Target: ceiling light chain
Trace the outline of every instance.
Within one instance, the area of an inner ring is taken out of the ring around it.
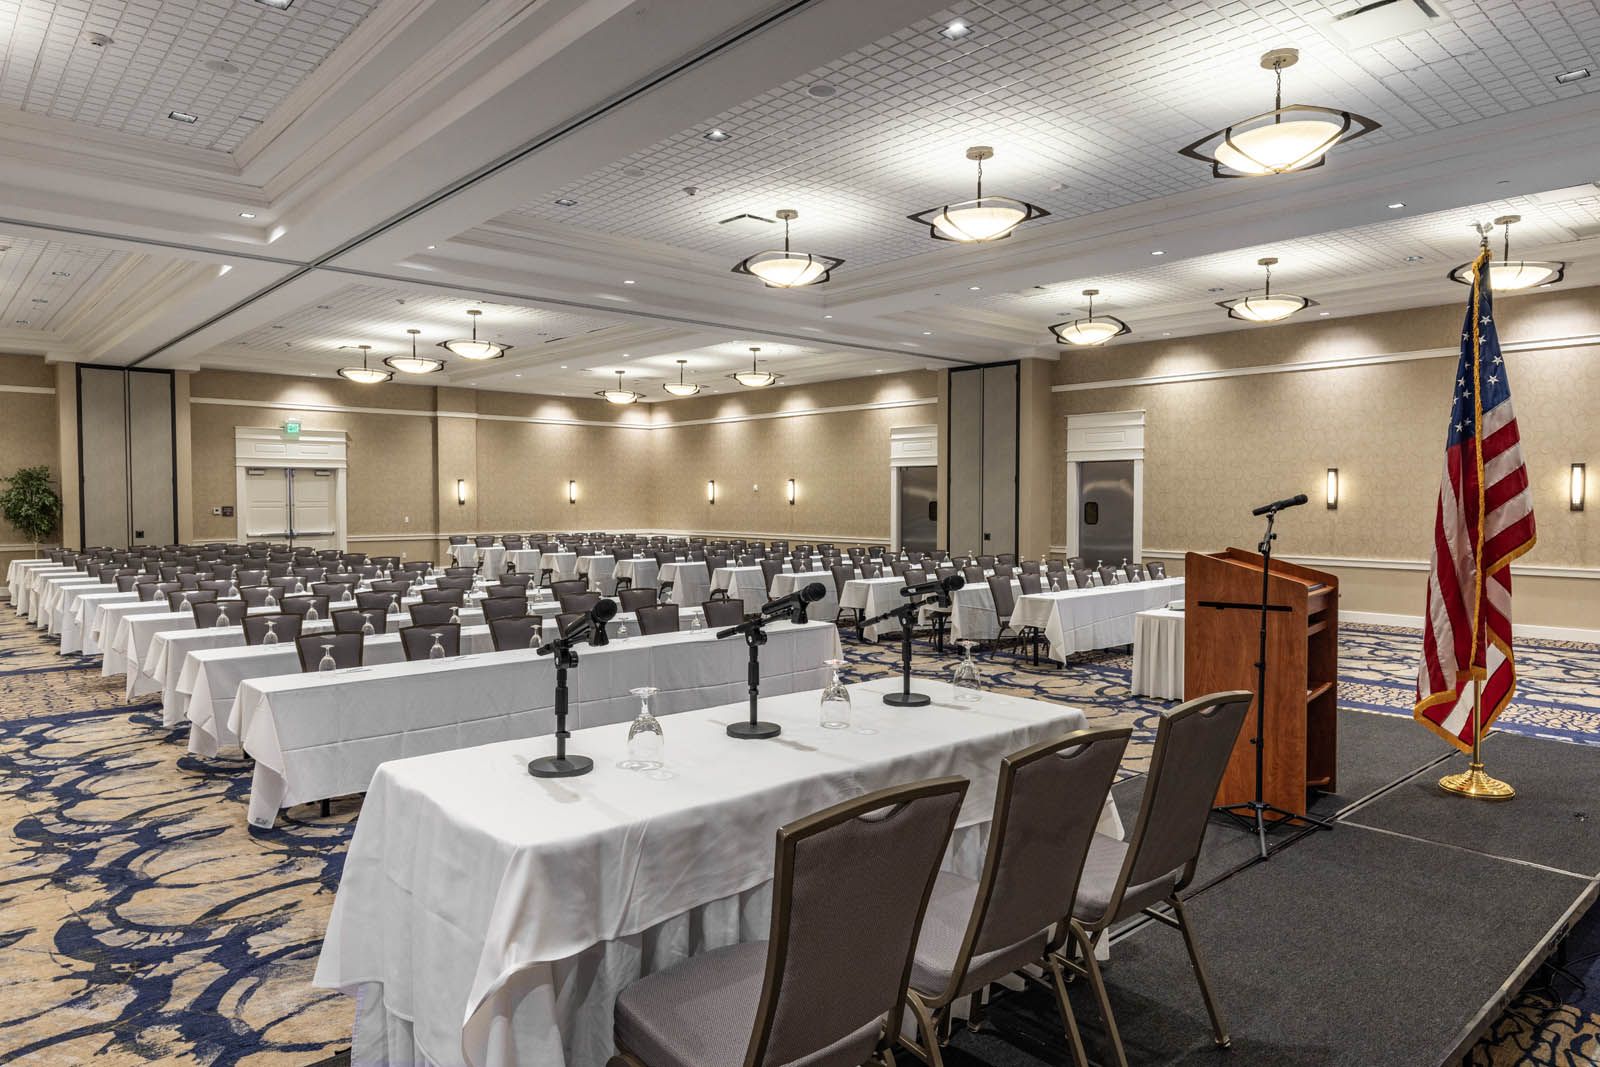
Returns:
[[[907,216],[912,222],[929,226],[930,236],[937,240],[972,243],[1000,240],[1009,237],[1022,223],[1049,216],[1050,212],[1033,204],[1002,196],[984,197],[982,185],[983,162],[995,154],[990,146],[973,146],[966,151],[966,158],[977,163],[977,194],[976,199],[929,209]]]

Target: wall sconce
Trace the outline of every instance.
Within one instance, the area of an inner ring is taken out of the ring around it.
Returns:
[[[1338,508],[1339,492],[1339,472],[1337,467],[1329,467],[1326,472],[1326,507],[1331,510]]]
[[[1569,495],[1569,505],[1571,511],[1583,511],[1585,506],[1586,486],[1586,463],[1575,463],[1571,465]]]
[[[707,498],[709,504],[714,505],[716,501],[716,481],[713,479],[708,481],[707,486]]]
[[[569,480],[567,488],[568,504],[575,504],[577,500],[578,494],[577,482],[574,480]]]
[[[795,479],[791,478],[787,480],[787,503],[792,506],[796,503],[797,495],[797,487]]]
[[[465,479],[456,479],[456,497],[458,505],[464,506],[467,501],[467,483]]]

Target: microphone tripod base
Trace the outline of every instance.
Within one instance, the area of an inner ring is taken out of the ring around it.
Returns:
[[[594,765],[592,759],[579,755],[547,756],[534,759],[528,765],[528,774],[540,778],[558,778],[579,776],[591,772]]]
[[[915,707],[926,706],[931,703],[931,698],[925,694],[917,693],[898,692],[884,695],[883,702],[888,705],[899,707]]]
[[[730,724],[726,728],[727,734],[731,737],[742,739],[765,739],[777,736],[781,733],[781,725],[774,723],[755,721],[742,721]]]

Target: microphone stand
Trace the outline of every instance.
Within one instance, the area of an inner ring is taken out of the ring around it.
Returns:
[[[748,721],[729,724],[725,729],[730,737],[742,739],[767,739],[781,734],[781,726],[775,723],[760,721],[758,717],[758,704],[760,680],[759,649],[768,641],[764,626],[772,620],[759,616],[731,628],[719,632],[715,635],[718,640],[737,635],[744,635],[749,651],[748,677],[749,711]]]
[[[555,756],[543,756],[530,761],[528,768],[530,775],[541,778],[573,777],[589,773],[593,768],[593,760],[580,755],[568,755],[565,744],[570,735],[567,729],[569,702],[568,671],[578,666],[578,656],[574,647],[576,639],[558,635],[542,652],[553,649],[556,669],[555,711],[557,748]]]
[[[919,601],[907,600],[900,605],[860,624],[863,628],[891,618],[897,618],[900,622],[902,691],[898,693],[890,693],[883,696],[883,703],[897,707],[917,707],[929,705],[932,699],[927,695],[911,691],[912,634],[915,621],[921,608],[936,601],[945,602],[945,598],[935,594]]]
[[[1259,611],[1258,658],[1256,662],[1257,686],[1255,733],[1250,743],[1254,746],[1255,776],[1254,800],[1217,807],[1216,811],[1231,818],[1257,837],[1260,857],[1263,861],[1269,857],[1267,838],[1269,828],[1301,822],[1306,824],[1303,832],[1334,829],[1332,824],[1308,814],[1288,811],[1266,802],[1264,798],[1264,765],[1268,631],[1268,612],[1289,612],[1289,606],[1269,604],[1270,567],[1273,543],[1277,536],[1273,529],[1277,512],[1276,508],[1266,513],[1267,527],[1258,549],[1263,559],[1261,601],[1257,604],[1237,604],[1201,601],[1199,607],[1228,608],[1246,608]],[[1269,821],[1268,813],[1279,817]]]

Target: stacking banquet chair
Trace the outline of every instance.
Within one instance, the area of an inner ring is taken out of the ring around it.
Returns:
[[[891,1049],[899,1032],[912,954],[934,879],[968,784],[963,778],[944,778],[874,792],[788,824],[778,829],[769,940],[735,945],[699,955],[628,986],[616,1000],[613,1067],[774,1067],[783,1063],[810,1067],[895,1063]]]
[[[358,610],[371,610],[375,609],[387,611],[398,606],[399,594],[374,591],[364,591],[355,593],[355,605]]]
[[[468,542],[466,535],[453,534],[448,536],[448,543],[451,545],[466,545]]]
[[[382,634],[386,632],[387,614],[384,608],[366,610],[354,609],[335,610],[332,614],[333,632],[340,634],[362,634],[366,625],[371,624],[373,634]]]
[[[1151,580],[1161,580],[1167,578],[1164,563],[1158,561],[1154,561],[1146,564],[1147,572]]]
[[[512,585],[519,587],[525,591],[531,582],[533,575],[524,573],[507,572],[500,577],[499,584],[503,586]]]
[[[1028,748],[1002,759],[982,876],[976,881],[945,871],[936,880],[914,958],[907,998],[917,1025],[917,1040],[904,1042],[919,1058],[937,1067],[943,1064],[941,1045],[948,1037],[951,1006],[964,997],[978,998],[987,984],[1034,964],[1050,974],[1077,1067],[1088,1066],[1056,953],[1063,947],[1080,877],[1101,812],[1132,731],[1128,728],[1078,731]]]
[[[994,575],[989,577],[986,582],[990,590],[996,616],[997,632],[993,645],[997,650],[1007,631],[1012,630],[1010,619],[1015,609],[1015,596],[1011,587],[1011,579],[1007,576]],[[1013,631],[1013,640],[1019,639],[1019,635]]]
[[[395,578],[397,579],[376,580],[371,583],[371,591],[376,592],[394,593],[402,596],[406,595],[413,583],[409,578]]]
[[[1116,568],[1103,564],[1097,568],[1102,586],[1110,587],[1118,581]]]
[[[855,567],[851,565],[834,565],[830,570],[836,590],[836,602],[840,604],[834,620],[836,624],[842,619],[847,623],[859,623],[865,613],[860,609],[843,606],[845,587],[847,582],[856,579]],[[846,612],[850,613],[849,617],[844,616]]]
[[[1071,573],[1075,584],[1078,589],[1088,589],[1092,587],[1093,583],[1091,572],[1081,566],[1075,566],[1071,568]]]
[[[509,597],[504,596],[487,598],[479,603],[486,622],[498,619],[518,618],[527,615],[527,600],[523,597]]]
[[[1132,563],[1123,565],[1122,570],[1127,581],[1132,582],[1144,581],[1146,577],[1145,569],[1142,564]]]
[[[318,672],[321,659],[325,655],[332,655],[338,670],[360,666],[362,661],[363,641],[362,634],[339,634],[323,632],[296,636],[295,641],[302,673]]]
[[[637,617],[640,630],[643,635],[677,632],[681,629],[679,607],[675,604],[647,604],[636,609]]]
[[[550,583],[548,587],[550,588],[552,597],[559,601],[565,595],[588,592],[587,583],[585,579],[569,579]]]
[[[598,593],[583,592],[559,596],[559,602],[562,614],[579,614],[590,611],[604,598]]]
[[[486,548],[494,546],[496,539],[493,535],[475,535],[472,540],[475,547],[480,548]]]
[[[429,654],[436,641],[444,650],[446,658],[460,655],[460,623],[444,623],[435,625],[404,627],[399,632],[403,650],[407,661],[430,659]]]
[[[304,615],[309,621],[327,620],[329,616],[329,602],[327,597],[307,594],[281,598],[280,607],[284,613]]]
[[[435,588],[443,590],[469,590],[473,587],[474,579],[470,576],[456,576],[444,575],[435,580]]]
[[[458,607],[450,603],[423,603],[409,606],[408,611],[413,626],[436,626],[450,623],[453,616],[458,618]]]
[[[484,593],[486,598],[509,598],[526,599],[526,587],[522,585],[499,583],[485,587]]]
[[[1021,574],[1026,575],[1039,575],[1041,572],[1041,564],[1037,561],[1024,561],[1019,564]]]
[[[626,588],[618,591],[621,611],[625,613],[633,613],[646,606],[657,604],[657,592],[654,588],[643,587],[639,588]]]
[[[738,625],[744,621],[743,599],[722,599],[707,600],[701,606],[707,628],[729,627]]]
[[[184,603],[188,602],[191,606],[197,603],[206,602],[213,602],[217,600],[217,594],[213,591],[189,590],[176,590],[166,594],[168,605],[170,611],[179,611]]]
[[[446,604],[459,608],[465,605],[465,591],[461,589],[439,589],[421,589],[420,594],[421,601],[426,604]]]
[[[1043,590],[1043,578],[1036,569],[1032,574],[1025,572],[1016,576],[1023,595],[1031,595],[1040,594]]]
[[[225,604],[215,601],[193,603],[196,628],[203,629],[221,626],[235,626],[239,625],[245,612],[244,605],[233,603]]]
[[[1226,691],[1198,698],[1161,714],[1136,825],[1126,842],[1098,833],[1093,836],[1068,927],[1077,953],[1055,952],[1055,963],[1087,978],[1101,1010],[1117,1067],[1127,1067],[1127,1060],[1095,955],[1096,944],[1111,926],[1140,912],[1181,932],[1213,1029],[1215,1044],[1226,1048],[1230,1042],[1216,1005],[1179,893],[1190,884],[1196,869],[1210,809],[1253,697],[1249,691]],[[1156,910],[1164,902],[1172,914]]]
[[[537,648],[542,644],[542,617],[524,615],[519,617],[490,619],[488,623],[493,646],[496,651],[502,651],[514,649]]]
[[[275,596],[275,592],[270,586],[244,586],[239,588],[239,594],[243,603],[246,608],[256,608],[265,606],[268,596]]]
[[[783,561],[779,559],[764,559],[759,562],[762,573],[764,588],[769,598],[772,594],[772,582],[777,575],[783,573]]]
[[[246,645],[254,646],[262,645],[269,632],[276,637],[278,642],[287,645],[291,644],[300,636],[303,626],[302,616],[287,614],[267,614],[247,615],[242,621]]]

